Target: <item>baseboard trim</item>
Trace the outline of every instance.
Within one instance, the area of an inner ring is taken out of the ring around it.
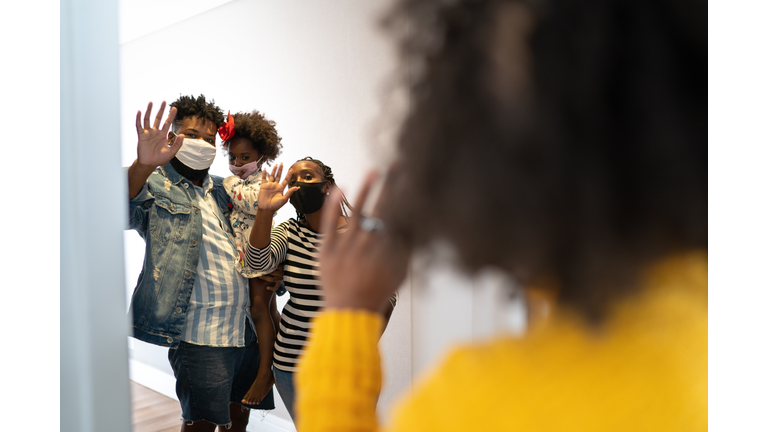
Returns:
[[[173,376],[135,360],[129,358],[129,376],[131,380],[141,385],[175,400],[179,400],[175,392],[175,379]],[[252,410],[250,419],[247,431],[280,432],[297,432],[293,423],[268,413],[263,418],[258,410]]]

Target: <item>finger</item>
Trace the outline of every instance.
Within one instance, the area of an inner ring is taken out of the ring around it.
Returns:
[[[284,188],[289,184],[292,174],[292,169],[288,169],[290,170],[287,172],[285,177],[281,184],[283,187]]]
[[[149,129],[151,110],[153,105],[152,102],[149,102],[144,116],[143,129]]]
[[[334,187],[323,207],[322,219],[320,232],[325,234],[325,237],[323,245],[324,248],[332,249],[334,243],[336,238],[336,226],[341,213],[341,204],[342,196],[341,192],[338,188]]]
[[[275,174],[279,165],[280,166],[283,164],[279,164],[274,166],[273,167],[271,171],[270,177],[270,181],[274,181]]]
[[[293,194],[294,193],[300,189],[299,187],[291,187],[284,196],[287,199],[289,199]]]
[[[169,112],[169,114],[163,126],[162,131],[166,133],[168,132],[177,114],[177,109],[174,107],[172,107]]]
[[[138,134],[140,135],[143,133],[143,129],[141,125],[141,113],[140,109],[137,113],[136,118],[136,129]]]
[[[364,206],[374,182],[378,177],[378,173],[375,171],[369,171],[366,176],[357,197],[354,208],[357,209],[352,216],[352,222],[349,230],[355,232],[359,228],[359,224],[362,216],[361,212]]]
[[[175,154],[179,151],[183,144],[184,136],[185,135],[177,135],[173,143],[169,148],[171,153],[171,155],[175,156]]]
[[[166,102],[164,101],[163,101],[155,118],[155,120],[153,124],[153,129],[158,129],[159,126],[166,106]]]
[[[280,183],[280,179],[282,175],[283,168],[283,164],[281,162],[278,167],[277,173],[275,177],[275,181]]]

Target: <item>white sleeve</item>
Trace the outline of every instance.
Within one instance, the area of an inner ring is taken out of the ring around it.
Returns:
[[[230,197],[233,205],[233,210],[253,215],[255,215],[258,205],[258,198],[261,181],[261,171],[250,176],[244,180],[237,176],[231,176],[224,179],[223,185],[227,193]]]

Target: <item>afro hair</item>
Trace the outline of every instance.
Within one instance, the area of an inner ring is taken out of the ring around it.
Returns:
[[[210,102],[206,101],[205,96],[201,94],[199,97],[195,98],[192,96],[181,96],[169,106],[177,108],[177,113],[173,124],[178,125],[184,118],[191,117],[195,117],[212,122],[217,129],[225,123],[224,112],[217,106],[212,98]]]
[[[234,119],[235,131],[233,138],[245,138],[251,141],[254,147],[263,157],[264,163],[271,163],[280,154],[282,149],[281,138],[278,134],[275,126],[275,122],[267,119],[259,111],[255,110],[250,113],[245,113],[239,112],[232,115]],[[227,147],[228,141],[222,144]]]

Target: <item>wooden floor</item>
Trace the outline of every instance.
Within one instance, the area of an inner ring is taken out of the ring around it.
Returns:
[[[178,401],[165,396],[131,381],[130,383],[132,406],[132,418],[133,432],[179,432],[181,425],[181,409]]]

